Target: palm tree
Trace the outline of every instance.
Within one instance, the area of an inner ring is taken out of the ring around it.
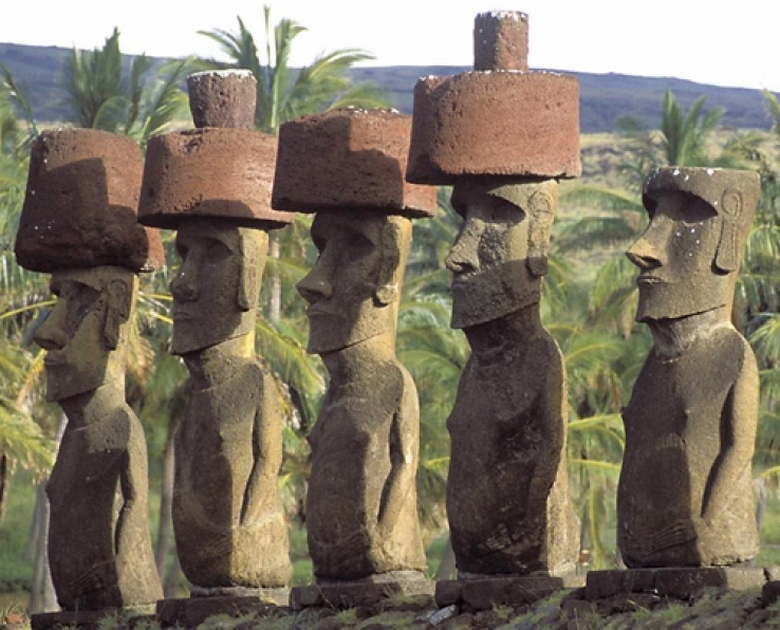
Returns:
[[[71,112],[69,120],[80,127],[100,129],[134,137],[144,146],[147,138],[167,130],[177,118],[186,118],[188,103],[186,96],[179,87],[185,78],[197,65],[193,59],[174,60],[155,69],[151,60],[144,55],[133,58],[130,64],[129,75],[125,77],[123,58],[119,44],[119,31],[115,28],[102,47],[89,51],[74,49],[65,64],[63,86]],[[157,78],[152,78],[150,73],[153,69]]]
[[[296,72],[287,64],[293,41],[307,28],[289,19],[282,19],[272,30],[270,22],[270,7],[264,6],[264,31],[265,53],[262,61],[253,35],[246,27],[242,18],[238,17],[238,33],[217,29],[199,32],[218,43],[223,52],[233,61],[230,65],[213,62],[215,66],[232,67],[251,70],[257,81],[257,93],[256,128],[275,135],[283,122],[301,116],[349,105],[368,108],[388,105],[379,88],[367,83],[353,85],[346,74],[354,63],[374,58],[369,54],[357,49],[341,49],[319,56],[311,63]]]

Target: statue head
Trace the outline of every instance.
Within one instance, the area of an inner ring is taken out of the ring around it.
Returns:
[[[446,259],[446,265],[453,273],[452,289],[453,307],[452,328],[465,328],[498,319],[538,301],[542,276],[547,272],[547,258],[557,196],[557,181],[540,179],[479,177],[458,180],[453,189],[452,205],[464,219],[460,232]]]
[[[44,361],[47,378],[47,400],[58,401],[93,390],[102,385],[124,378],[125,349],[137,287],[137,277],[133,272],[119,267],[102,266],[91,268],[54,271],[50,285],[58,300],[44,322],[39,326],[34,335],[35,342],[48,351]]]
[[[319,258],[310,272],[297,285],[298,291],[309,304],[308,315],[310,323],[309,352],[321,354],[345,348],[387,332],[395,332],[399,298],[411,235],[411,221],[405,217],[366,210],[337,210],[317,213],[311,228],[312,239],[319,252]]]
[[[178,273],[171,283],[171,290],[174,300],[171,354],[181,355],[201,350],[230,339],[248,334],[254,330],[257,302],[267,248],[267,231],[250,228],[240,227],[230,220],[189,218],[180,221],[175,244],[182,262]]]
[[[748,235],[760,191],[759,177],[755,172],[720,169],[672,167],[654,170],[645,182],[643,201],[650,220],[643,234],[627,251],[628,258],[641,269],[637,282],[639,289],[639,304],[636,317],[637,321],[673,319],[701,313],[731,304],[741,255]]]

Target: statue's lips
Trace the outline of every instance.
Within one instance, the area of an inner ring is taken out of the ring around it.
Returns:
[[[337,316],[342,314],[341,309],[335,308],[331,305],[316,303],[310,305],[307,309],[307,315],[310,317],[328,317]]]
[[[659,284],[664,282],[663,280],[657,277],[648,275],[643,275],[641,273],[637,279],[637,284]]]
[[[173,311],[173,319],[178,322],[187,321],[191,321],[203,319],[203,316],[191,312],[184,308],[174,306]]]
[[[45,356],[43,362],[44,366],[48,366],[63,365],[67,363],[65,356],[61,353],[57,351],[49,351]]]

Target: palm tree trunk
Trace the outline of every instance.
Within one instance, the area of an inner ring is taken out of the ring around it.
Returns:
[[[281,280],[276,272],[272,271],[270,281],[270,292],[269,319],[271,323],[275,325],[279,323],[281,315]],[[269,245],[268,256],[275,259],[280,258],[280,243],[277,234],[271,233],[269,236]]]
[[[161,578],[165,575],[166,562],[171,548],[172,518],[172,500],[174,489],[174,476],[175,468],[173,431],[170,425],[176,424],[171,419],[163,457],[162,481],[158,533],[155,551],[155,560],[157,571]]]
[[[5,454],[1,454],[0,457],[0,526],[4,521],[7,504],[10,480],[8,466],[8,459]]]

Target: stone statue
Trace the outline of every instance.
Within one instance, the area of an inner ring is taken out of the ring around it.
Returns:
[[[528,71],[528,15],[510,10],[479,14],[474,21],[475,71],[449,77],[423,77],[415,87],[414,121],[406,181],[453,186],[452,205],[465,220],[445,263],[452,272],[452,327],[464,330],[473,351],[459,383],[456,401],[447,423],[452,442],[447,491],[447,508],[451,540],[460,579],[482,580],[496,597],[505,598],[500,585],[487,579],[505,575],[518,593],[524,589],[522,578],[531,574],[556,578],[573,573],[578,544],[576,521],[569,498],[566,465],[566,398],[564,362],[557,345],[540,321],[539,301],[557,198],[557,179],[579,176],[578,84],[574,76]],[[563,585],[560,578],[544,582],[552,590]],[[437,589],[437,602],[445,606],[448,602]],[[527,603],[514,596],[504,603]]]
[[[47,490],[51,508],[48,542],[51,571],[60,606],[65,610],[92,610],[152,603],[163,596],[155,567],[148,521],[147,488],[147,452],[143,428],[125,399],[124,366],[126,346],[137,283],[134,273],[121,268],[107,266],[54,272],[50,289],[59,297],[51,313],[35,334],[35,342],[48,351],[44,361],[47,379],[47,399],[59,402],[68,420]]]
[[[544,573],[556,575],[572,571],[577,549],[576,525],[568,498],[566,464],[565,370],[557,344],[541,323],[538,309],[542,277],[546,273],[547,256],[557,194],[557,181],[492,178],[461,178],[455,185],[451,203],[464,218],[462,229],[445,262],[453,274],[452,290],[453,300],[452,327],[463,328],[473,351],[461,378],[455,405],[446,424],[451,436],[451,453],[447,492],[447,508],[453,548],[460,576]]]
[[[267,246],[267,232],[237,226],[224,219],[187,219],[180,222],[175,243],[183,262],[170,287],[174,298],[172,353],[182,357],[191,375],[191,390],[185,416],[175,439],[176,481],[173,509],[177,548],[184,573],[193,584],[202,588],[245,586],[279,587],[286,585],[291,574],[287,526],[279,494],[277,479],[282,460],[280,394],[272,377],[254,356],[256,308]]]
[[[403,179],[411,119],[389,110],[337,110],[285,123],[281,129],[273,198],[274,207],[288,210],[317,211],[310,233],[320,255],[311,272],[297,285],[308,304],[310,328],[308,351],[321,355],[330,377],[325,399],[309,438],[312,450],[312,467],[306,505],[309,549],[317,582],[395,579],[421,582],[426,563],[417,513],[416,477],[419,445],[419,412],[416,388],[408,372],[395,356],[396,324],[402,281],[411,235],[411,216],[425,216],[435,212],[435,190],[404,184]]]
[[[67,612],[150,605],[163,596],[154,561],[148,522],[147,452],[143,428],[125,399],[125,358],[137,287],[136,272],[152,269],[162,261],[162,247],[158,235],[137,225],[136,214],[142,167],[141,152],[133,140],[92,129],[45,131],[33,144],[28,188],[16,243],[17,261],[28,269],[53,272],[50,286],[58,301],[33,336],[38,344],[48,351],[44,360],[47,380],[47,399],[59,402],[68,420],[47,489],[51,509],[48,544],[51,573],[59,604]]]
[[[299,291],[309,304],[310,337],[308,351],[320,354],[331,377],[327,394],[309,439],[312,449],[312,470],[306,506],[309,547],[317,578],[358,579],[398,570],[425,570],[426,562],[418,523],[415,486],[419,439],[419,413],[416,388],[406,368],[395,358],[395,333],[400,289],[411,236],[411,221],[406,218],[362,211],[347,210],[317,214],[310,233],[321,254],[312,271],[298,284]]]
[[[751,466],[757,422],[758,375],[755,357],[746,340],[731,326],[730,317],[738,266],[759,195],[759,176],[754,172],[716,169],[672,167],[654,170],[645,182],[643,201],[651,219],[644,233],[628,250],[628,258],[639,267],[639,302],[636,319],[649,325],[654,341],[623,415],[626,432],[626,444],[618,491],[618,544],[627,567],[727,566],[756,556],[758,545],[751,482]]]
[[[271,184],[277,145],[274,137],[252,130],[257,83],[248,71],[199,73],[188,77],[191,110],[199,128],[152,137],[148,145],[139,212],[141,224],[177,229],[176,247],[182,263],[170,286],[174,301],[171,352],[182,357],[191,375],[190,396],[184,417],[175,437],[175,484],[173,518],[177,549],[183,572],[194,585],[193,595],[242,595],[242,588],[271,589],[286,586],[291,575],[287,525],[277,484],[282,460],[282,435],[281,394],[273,378],[254,355],[257,304],[268,243],[268,230],[288,225],[293,216],[270,209]]]

